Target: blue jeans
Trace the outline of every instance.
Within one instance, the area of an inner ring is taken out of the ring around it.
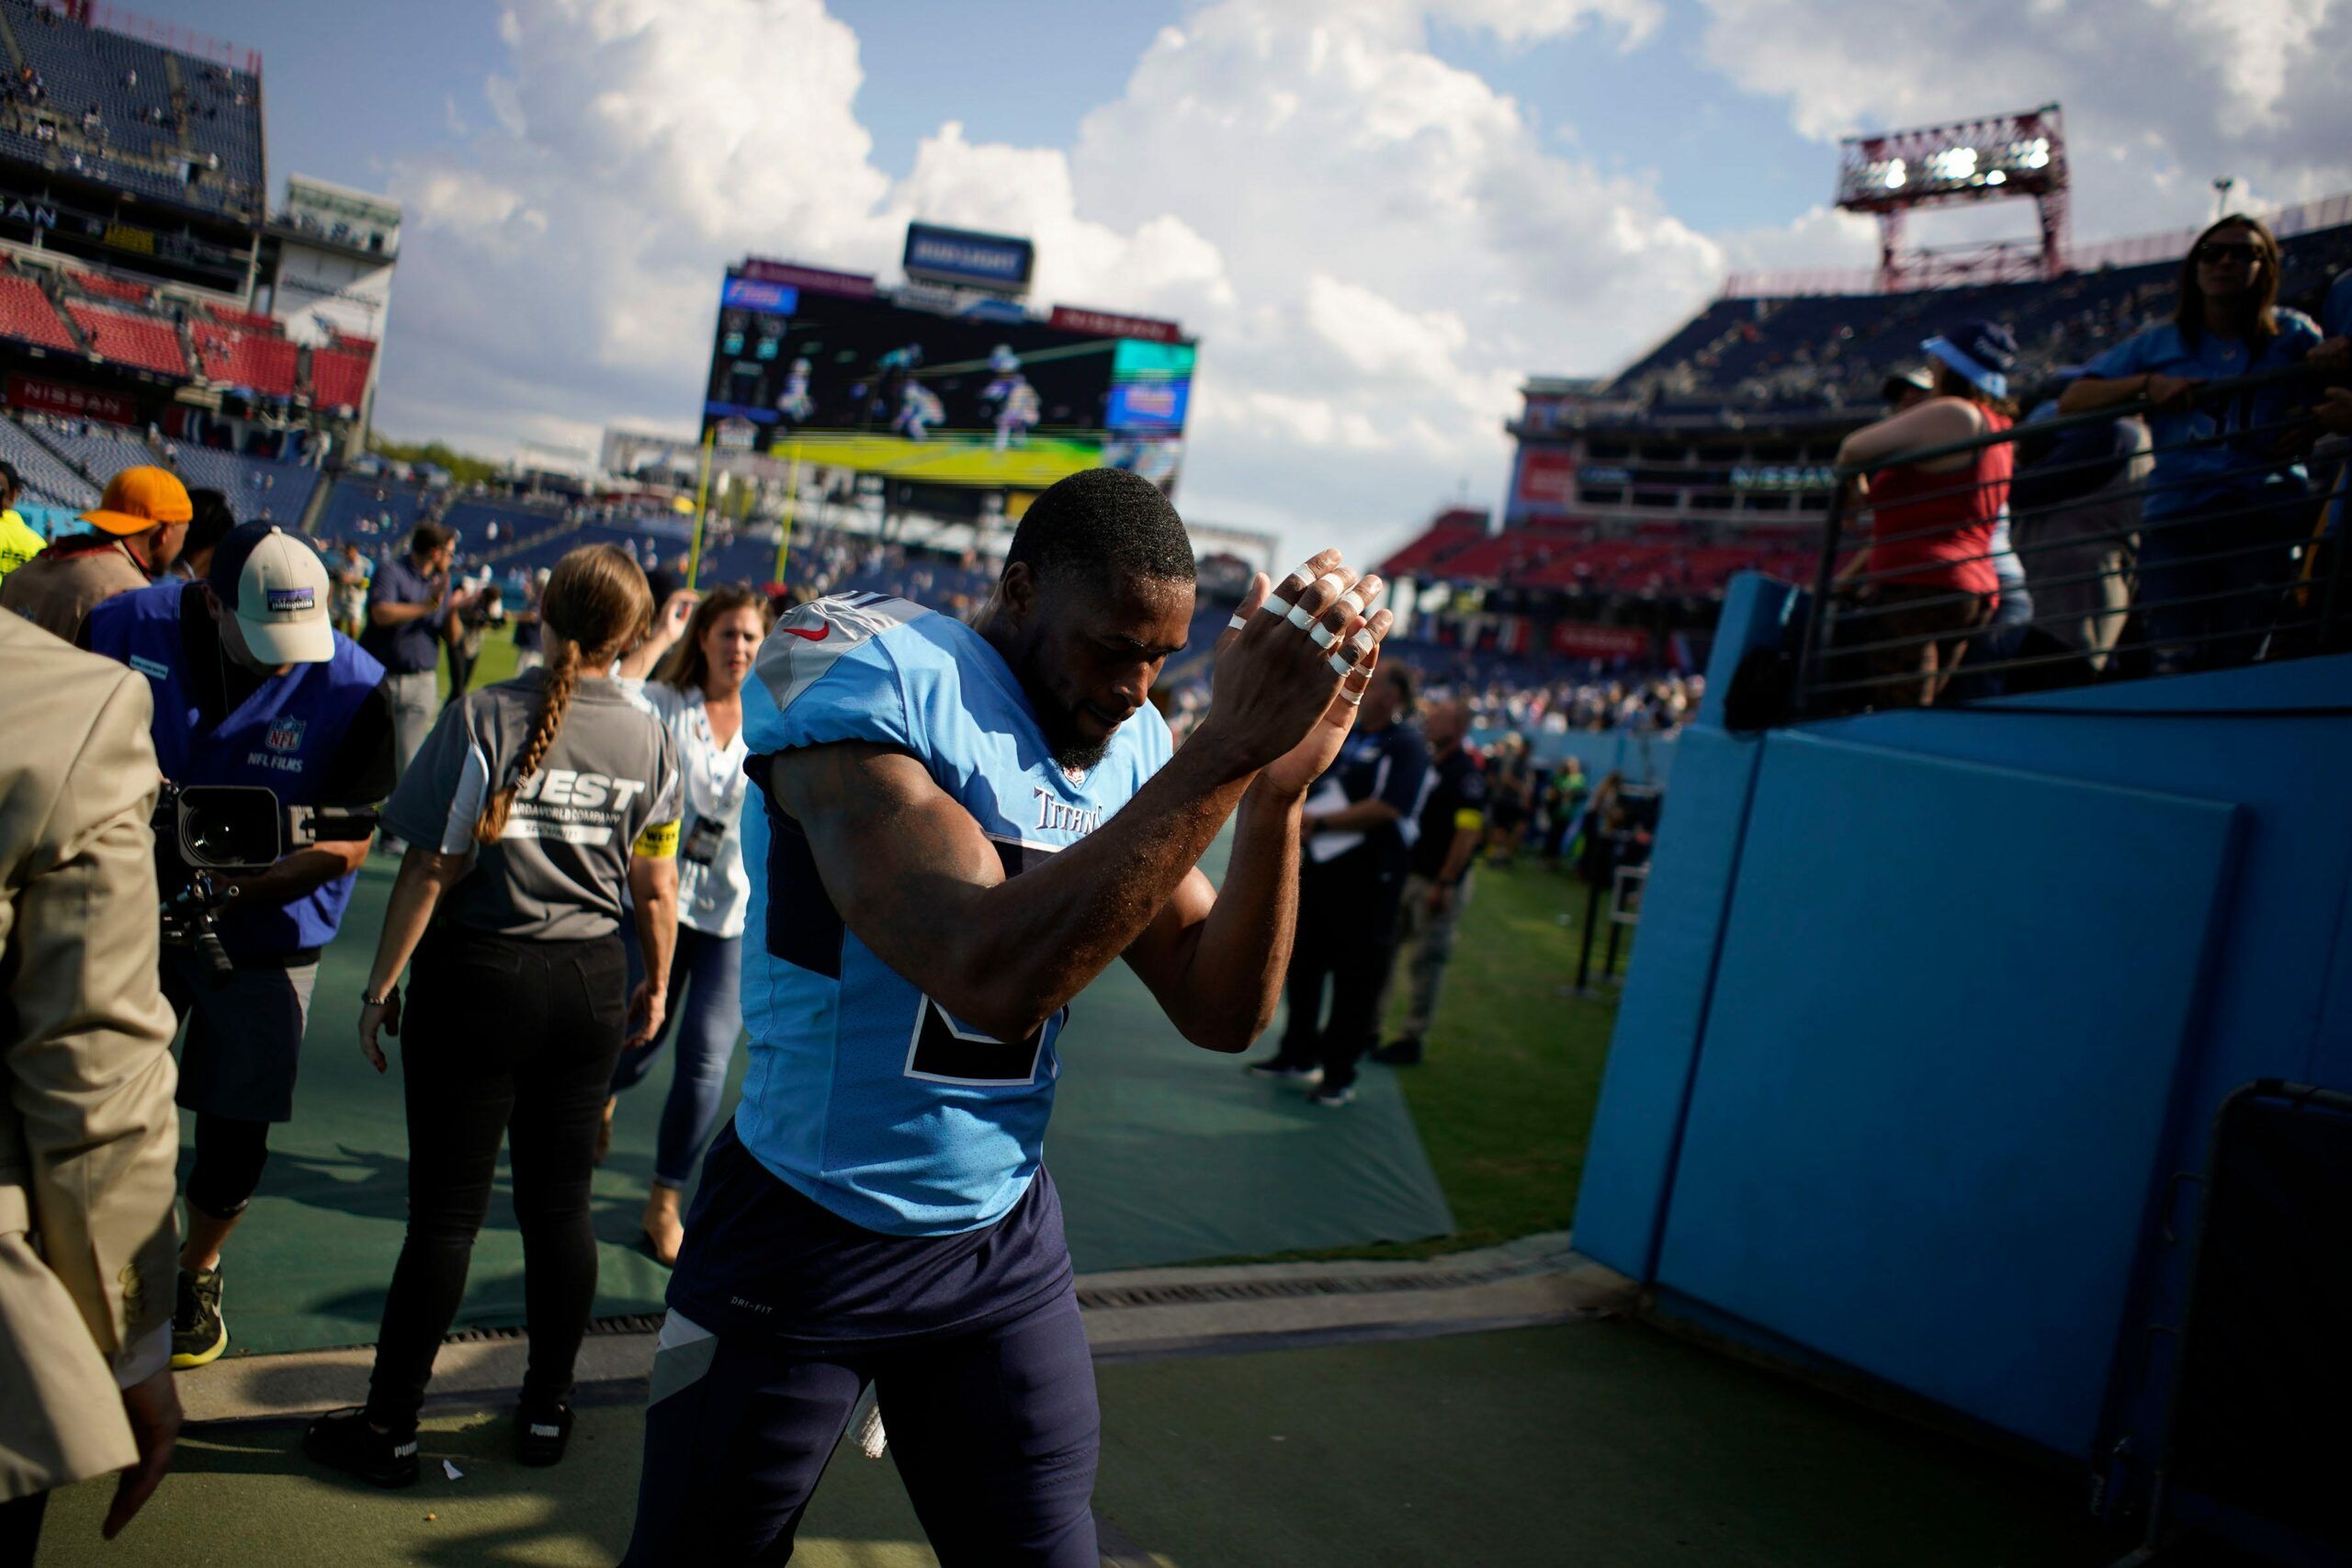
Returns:
[[[641,1082],[675,1023],[678,1034],[678,1062],[660,1122],[653,1180],[677,1190],[689,1186],[694,1168],[717,1122],[724,1086],[742,1022],[740,991],[741,937],[718,938],[681,923],[677,930],[662,1025],[644,1046],[621,1052],[610,1083],[615,1095]],[[630,992],[644,977],[644,960],[632,933],[627,944]]]

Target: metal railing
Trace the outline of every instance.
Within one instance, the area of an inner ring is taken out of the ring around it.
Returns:
[[[1959,705],[1988,696],[2293,658],[2352,646],[2352,607],[2341,536],[2328,534],[2328,510],[2341,495],[2342,443],[2325,444],[2310,410],[2326,386],[2352,381],[2352,366],[2293,367],[2198,388],[2188,407],[2202,428],[2185,439],[2138,446],[2118,423],[2155,412],[2145,400],[2013,426],[2003,432],[1844,469],[1825,524],[1814,589],[1795,651],[1792,716],[1809,718],[1875,708]],[[1877,476],[1962,457],[1973,460],[1950,471],[1909,476],[1903,495],[1873,509],[1867,491]],[[1962,498],[1996,491],[1962,524],[1937,512]],[[2007,568],[2007,614],[1974,582]],[[1983,455],[2005,447],[2014,456],[2011,475],[1990,474]],[[2010,550],[1992,549],[1990,513],[2010,523]],[[2067,457],[2068,437],[2103,434],[2108,445]]]

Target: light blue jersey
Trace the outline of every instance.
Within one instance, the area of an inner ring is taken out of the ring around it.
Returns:
[[[1001,1042],[955,1020],[847,931],[821,883],[799,827],[758,789],[743,812],[744,854],[752,886],[741,977],[751,1057],[735,1129],[745,1147],[775,1176],[854,1224],[892,1235],[940,1235],[987,1225],[1012,1208],[1038,1169],[1058,1066],[1054,1045],[1067,1009],[1023,1042]],[[957,620],[879,593],[822,599],[796,610],[768,637],[742,689],[745,733],[755,775],[767,757],[798,747],[855,741],[894,746],[922,762],[939,787],[974,817],[1012,875],[1101,827],[1171,755],[1166,722],[1147,705],[1120,728],[1101,764],[1075,777],[1059,767],[1014,674],[989,643]]]

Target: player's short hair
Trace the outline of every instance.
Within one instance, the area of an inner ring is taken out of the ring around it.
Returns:
[[[1139,577],[1163,581],[1193,582],[1196,574],[1193,548],[1179,514],[1159,488],[1132,471],[1097,468],[1066,477],[1041,493],[1023,515],[1006,556],[1006,567],[1024,562],[1037,580],[1078,574],[1105,584]]]

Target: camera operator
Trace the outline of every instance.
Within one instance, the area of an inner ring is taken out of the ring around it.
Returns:
[[[283,804],[352,808],[379,802],[391,788],[393,729],[382,666],[330,626],[325,565],[308,543],[270,525],[244,524],[218,545],[206,581],[158,585],[110,600],[92,613],[86,633],[91,648],[147,675],[154,689],[153,744],[164,776],[176,784],[266,785]],[[187,1180],[188,1224],[174,1322],[174,1367],[187,1369],[215,1359],[228,1343],[221,1308],[220,1249],[259,1184],[269,1123],[290,1120],[299,1051],[321,950],[334,937],[368,845],[364,840],[300,848],[261,873],[221,879],[232,896],[219,918],[219,938],[233,967],[223,976],[198,951],[166,946],[162,961],[164,990],[185,1024],[178,1104],[196,1113],[194,1164]],[[168,899],[179,868],[166,856]]]

